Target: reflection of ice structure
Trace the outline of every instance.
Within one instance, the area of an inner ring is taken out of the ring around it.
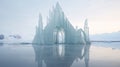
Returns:
[[[58,45],[58,49],[57,47],[58,51],[57,49],[58,52],[57,52],[60,57],[64,57],[65,53],[65,46],[62,44]]]
[[[38,27],[36,29],[36,33],[34,38],[33,43],[42,44],[51,44],[60,43],[71,44],[80,43],[84,44],[90,42],[89,38],[88,34],[89,36],[89,29],[86,21],[85,23],[85,27],[84,27],[85,29],[84,30],[80,29],[77,30],[75,29],[74,28],[72,25],[65,16],[58,2],[56,5],[50,13],[49,18],[47,21],[48,21],[47,24],[43,30],[43,26],[42,17],[40,14],[39,18]]]
[[[36,62],[38,66],[39,67],[73,67],[71,66],[75,64],[73,63],[77,60],[75,59],[80,59],[79,62],[83,59],[85,64],[85,67],[89,67],[89,56],[90,44],[82,45],[82,44],[71,46],[67,46],[64,44],[61,44],[57,45],[52,45],[48,47],[49,46],[43,45],[44,46],[38,45],[33,45],[34,50],[35,54]]]

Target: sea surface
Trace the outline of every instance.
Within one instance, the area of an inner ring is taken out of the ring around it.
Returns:
[[[93,42],[95,43],[87,44],[60,44],[48,45],[30,44],[18,44],[16,43],[0,44],[0,67],[120,67],[120,42],[113,42],[107,43]]]

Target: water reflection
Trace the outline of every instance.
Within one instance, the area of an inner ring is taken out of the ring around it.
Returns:
[[[43,46],[37,45],[33,45],[34,50],[35,54],[35,59],[38,66],[39,67],[71,67],[74,61],[78,59],[82,60],[83,58],[85,65],[85,67],[88,67],[89,65],[89,54],[90,44],[83,45],[79,44],[75,45],[76,46],[72,45],[58,44],[54,45],[48,46],[41,45]]]
[[[0,41],[0,46],[3,46],[5,44],[1,42]]]

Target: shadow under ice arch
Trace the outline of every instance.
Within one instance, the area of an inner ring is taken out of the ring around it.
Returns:
[[[89,36],[89,29],[88,25],[87,20],[85,21],[84,30],[84,31],[81,29],[74,29],[74,27],[72,25],[65,16],[64,13],[61,8],[58,2],[56,5],[50,13],[49,18],[47,24],[43,30],[43,26],[42,17],[40,14],[39,19],[38,25],[39,24],[37,28],[36,29],[36,33],[34,38],[33,43],[42,44],[55,44],[60,43],[69,44],[84,43],[90,43]]]

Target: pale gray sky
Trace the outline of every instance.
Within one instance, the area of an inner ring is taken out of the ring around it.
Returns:
[[[37,26],[39,12],[42,14],[43,18],[43,22],[46,23],[46,19],[49,13],[49,9],[53,9],[52,8],[56,3],[58,1],[60,4],[62,8],[62,9],[67,17],[68,17],[69,21],[74,25],[72,26],[77,26],[82,27],[85,19],[88,18],[88,21],[90,30],[90,34],[95,34],[108,33],[118,31],[120,31],[120,0],[4,0],[0,0],[0,33],[9,34],[21,34],[26,36],[27,35],[34,35],[35,29],[36,24]]]

